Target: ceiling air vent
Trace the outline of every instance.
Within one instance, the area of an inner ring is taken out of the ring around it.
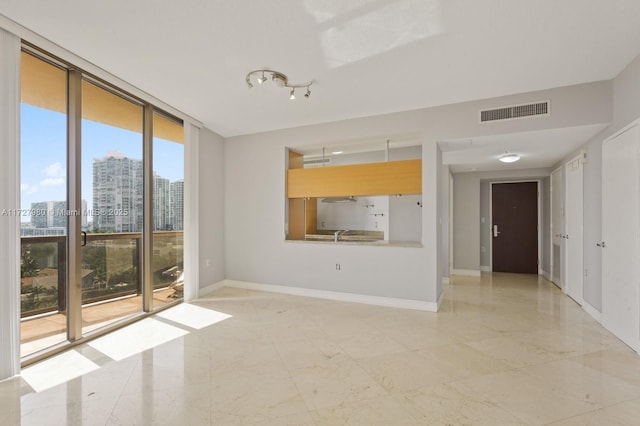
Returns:
[[[502,120],[506,120],[529,117],[542,116],[550,114],[550,101],[545,101],[536,103],[499,108],[495,109],[480,111],[480,123]]]
[[[304,165],[317,165],[326,164],[330,163],[331,158],[318,158],[314,159],[308,159],[304,160]]]

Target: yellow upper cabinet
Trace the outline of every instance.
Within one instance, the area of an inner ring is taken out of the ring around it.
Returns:
[[[397,161],[310,168],[287,169],[287,198],[322,197],[355,196],[394,194],[422,194],[422,161],[418,159]]]

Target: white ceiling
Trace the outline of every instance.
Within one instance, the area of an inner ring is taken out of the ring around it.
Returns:
[[[605,128],[605,124],[527,132],[443,141],[438,143],[443,153],[443,164],[448,164],[453,172],[478,172],[494,170],[504,170],[530,168],[542,168],[551,167],[566,155],[576,150],[585,142]],[[507,152],[520,155],[519,162],[507,164],[499,162],[499,157]]]
[[[640,0],[331,0],[186,0],[178,1],[124,0],[95,1],[79,0],[1,0],[0,13],[195,118],[224,137],[493,97],[613,78],[640,52]],[[287,90],[255,85],[253,89],[246,87],[245,74],[262,66],[281,71],[294,83],[314,80],[311,97],[289,101]]]

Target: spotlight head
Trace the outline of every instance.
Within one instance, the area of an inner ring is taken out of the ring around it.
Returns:
[[[248,88],[254,88],[254,81],[261,85],[268,82],[266,81],[270,78],[277,87],[290,89],[290,100],[296,100],[295,89],[306,90],[304,94],[305,98],[309,98],[311,94],[310,87],[313,83],[313,80],[304,83],[298,84],[289,83],[288,77],[284,73],[264,68],[266,69],[259,69],[251,71],[246,75],[245,80]]]

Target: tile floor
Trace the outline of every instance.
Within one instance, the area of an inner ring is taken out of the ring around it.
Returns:
[[[47,425],[492,425],[530,424],[585,425],[637,425],[640,414],[640,357],[611,335],[552,284],[540,277],[506,274],[483,274],[482,278],[455,277],[445,289],[443,303],[438,314],[226,288],[190,304],[184,304],[76,349],[64,355],[24,369],[22,377],[0,382],[0,424]]]

